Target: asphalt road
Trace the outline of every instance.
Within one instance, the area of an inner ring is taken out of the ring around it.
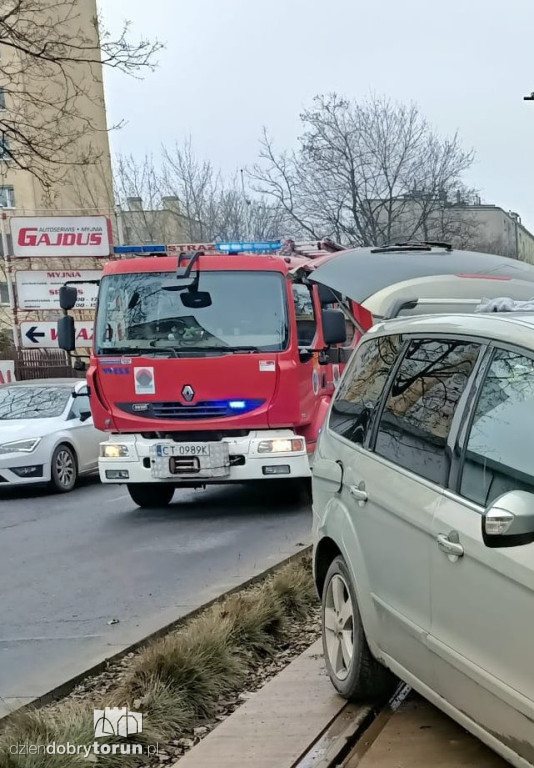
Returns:
[[[91,479],[66,496],[51,495],[42,490],[4,491],[0,492],[0,714],[39,696],[110,655],[291,554],[310,540],[311,513],[308,507],[285,500],[281,493],[252,491],[240,486],[219,487],[204,491],[178,491],[170,508],[151,512],[137,509],[122,486],[103,486]]]

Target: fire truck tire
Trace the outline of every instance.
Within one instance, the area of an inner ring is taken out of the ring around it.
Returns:
[[[294,478],[296,479],[280,480],[278,486],[278,490],[281,497],[292,502],[305,504],[311,502],[311,480],[308,478]]]
[[[131,498],[135,504],[142,508],[151,509],[155,509],[168,506],[172,500],[175,490],[174,486],[170,484],[137,483],[135,484],[128,484],[127,488]]]

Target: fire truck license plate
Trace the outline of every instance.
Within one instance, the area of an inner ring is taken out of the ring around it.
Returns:
[[[198,443],[178,443],[180,444],[168,445],[157,445],[156,450],[157,457],[177,457],[210,456],[210,450],[209,445]]]

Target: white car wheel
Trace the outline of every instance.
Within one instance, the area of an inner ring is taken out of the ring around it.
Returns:
[[[74,487],[77,480],[77,468],[76,459],[73,451],[68,445],[60,445],[55,450],[52,459],[51,469],[52,483],[55,490],[59,492],[70,492]]]

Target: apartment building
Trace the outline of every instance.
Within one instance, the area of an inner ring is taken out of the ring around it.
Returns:
[[[17,93],[23,93],[31,101],[32,95],[46,88],[45,101],[56,106],[50,113],[50,122],[61,130],[62,126],[58,121],[57,105],[65,98],[69,98],[69,115],[65,117],[64,131],[77,139],[69,149],[69,156],[75,162],[86,156],[98,158],[95,164],[50,167],[56,179],[48,190],[31,172],[17,170],[4,151],[0,164],[0,206],[15,210],[19,214],[41,214],[53,211],[76,212],[86,209],[91,212],[107,213],[113,209],[113,195],[111,162],[104,93],[102,68],[100,64],[74,63],[69,66],[68,77],[47,78],[46,83],[41,82],[37,68],[27,70],[17,83],[5,89],[0,88],[0,109],[18,114],[24,109],[23,98],[17,99]],[[68,21],[63,23],[64,30],[72,27],[73,38],[80,32],[98,47],[99,39],[95,21],[98,15],[97,0],[75,0],[74,11]],[[0,43],[0,54],[4,60],[18,56],[10,49],[3,49]],[[16,152],[16,143],[7,134],[2,141],[11,144]],[[23,67],[15,67],[15,71],[22,72]],[[42,109],[43,116],[46,120],[46,109]]]
[[[454,247],[493,253],[534,263],[534,236],[522,222],[520,215],[493,204],[483,204],[479,197],[473,203],[462,201],[460,194],[454,203],[435,195],[413,194],[389,200],[374,200],[369,202],[369,206],[375,213],[377,228],[383,241],[391,242],[411,240],[434,240],[450,242]]]
[[[112,171],[103,82],[102,64],[76,62],[67,65],[63,74],[53,77],[45,67],[41,73],[35,63],[28,66],[18,53],[0,43],[0,54],[4,71],[18,73],[3,85],[0,81],[0,111],[15,122],[27,119],[31,126],[32,104],[43,94],[37,125],[47,126],[47,118],[58,134],[73,138],[68,150],[68,163],[48,164],[52,180],[50,184],[43,183],[37,174],[18,169],[6,150],[17,152],[17,140],[6,131],[0,138],[0,212],[4,219],[5,238],[0,238],[0,253],[3,257],[5,243],[10,251],[9,220],[12,216],[28,216],[103,214],[114,217]],[[98,15],[97,0],[75,0],[67,21],[62,21],[62,31],[77,40],[81,36],[99,48],[99,39],[96,21]],[[12,325],[4,264],[0,257],[0,336],[10,332]],[[51,3],[46,17],[53,13],[66,14],[64,5]],[[63,100],[68,104],[63,122],[57,107]],[[77,261],[76,268],[90,268],[94,264]],[[43,269],[47,266],[33,262],[32,269]],[[43,158],[36,157],[36,167],[43,166]],[[28,265],[15,264],[14,268],[28,269]],[[47,114],[46,104],[56,104]],[[94,163],[80,161],[89,157],[95,159]],[[46,128],[43,128],[43,142],[46,142]],[[31,158],[26,157],[27,165],[31,164]],[[39,137],[34,135],[36,148]]]

